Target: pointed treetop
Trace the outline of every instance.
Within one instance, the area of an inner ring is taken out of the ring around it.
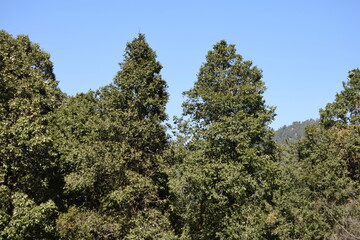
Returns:
[[[337,94],[334,102],[327,104],[325,110],[321,109],[320,110],[321,123],[326,127],[330,127],[335,125],[339,126],[350,125],[360,125],[360,69],[354,69],[350,71],[349,70],[348,81],[343,83],[343,90]]]
[[[134,38],[131,42],[127,43],[124,56],[124,61],[120,65],[121,69],[117,74],[114,80],[114,84],[119,87],[121,92],[124,93],[126,100],[127,108],[132,109],[138,112],[139,116],[143,117],[156,116],[161,121],[166,120],[165,108],[168,98],[168,94],[166,90],[167,86],[166,82],[162,78],[160,74],[162,67],[160,63],[156,59],[156,54],[145,40],[145,34],[139,34],[137,38]]]
[[[190,115],[194,117],[194,120],[204,121],[206,124],[217,120],[222,116],[229,116],[242,111],[248,114],[253,114],[258,112],[262,109],[266,109],[265,103],[262,98],[265,88],[263,81],[261,81],[262,73],[256,66],[252,66],[252,61],[244,61],[241,55],[236,53],[235,45],[227,43],[223,40],[213,46],[213,50],[209,51],[206,57],[206,61],[202,66],[198,75],[198,80],[193,88],[183,93],[189,98],[183,105],[185,115]]]

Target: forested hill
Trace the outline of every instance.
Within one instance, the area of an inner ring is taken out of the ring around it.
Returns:
[[[294,142],[301,138],[305,136],[305,128],[310,125],[314,125],[319,123],[319,120],[309,119],[310,120],[300,121],[295,121],[290,125],[289,126],[285,125],[280,128],[276,130],[274,138],[275,140],[278,144],[282,144],[286,143],[286,141],[290,142]]]

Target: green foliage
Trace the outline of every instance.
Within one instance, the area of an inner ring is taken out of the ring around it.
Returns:
[[[98,100],[93,92],[84,94],[79,94],[73,97],[69,97],[57,110],[54,116],[55,121],[52,128],[52,134],[54,137],[54,144],[59,154],[61,166],[64,176],[65,184],[64,188],[67,201],[66,205],[79,204],[85,204],[92,205],[97,204],[100,195],[99,191],[107,182],[102,183],[101,180],[103,172],[102,167],[108,162],[102,156],[105,150],[97,138],[97,130],[101,122],[98,109]]]
[[[273,130],[268,126],[275,116],[273,108],[266,105],[263,96],[265,90],[261,71],[249,61],[244,61],[233,46],[221,40],[209,51],[193,88],[184,93],[187,98],[183,105],[183,117],[175,120],[178,126],[177,141],[169,141],[164,123],[167,118],[165,108],[168,99],[167,86],[160,73],[162,67],[142,34],[127,44],[123,61],[113,83],[98,90],[67,97],[58,89],[49,55],[25,36],[14,37],[0,30],[0,239],[110,239],[147,239],[181,240],[196,239],[359,239],[360,219],[360,141],[359,112],[360,92],[359,87],[360,69],[349,71],[348,82],[343,82],[344,90],[337,94],[334,102],[320,110],[320,123],[307,127],[303,136],[304,126],[315,121],[298,122],[278,130],[275,140],[290,136],[303,137],[294,143],[276,147]]]
[[[335,125],[339,126],[348,125],[360,125],[360,69],[354,69],[349,72],[348,81],[343,83],[344,89],[338,94],[336,94],[336,98],[334,102],[330,103],[326,106],[325,110],[322,109],[320,110],[321,122],[325,127],[330,127]]]
[[[359,70],[350,71],[349,82],[344,83],[344,90],[336,96],[335,102],[328,104],[325,110],[320,109],[321,125],[308,127],[304,138],[297,143],[291,146],[288,154],[284,156],[281,188],[276,197],[277,208],[280,214],[278,227],[275,231],[284,239],[358,239],[358,232],[356,226],[358,226],[360,217],[357,211],[349,214],[349,209],[357,208],[358,204],[359,193],[358,189],[360,181],[359,175],[360,163],[359,159],[360,150],[359,146],[360,132],[358,118],[358,105],[360,93],[358,86],[358,78]]]
[[[336,240],[340,240],[344,239],[349,240],[355,240],[359,238],[360,234],[360,204],[359,197],[355,198],[357,199],[351,199],[344,205],[342,207],[339,212],[339,216],[335,221],[335,227],[334,227],[332,232],[331,239]]]
[[[156,55],[146,42],[143,34],[126,45],[124,62],[120,64],[121,69],[114,80],[114,85],[104,91],[101,98],[105,106],[110,108],[105,112],[108,124],[104,132],[105,140],[119,144],[121,148],[118,154],[123,160],[122,174],[117,186],[107,196],[103,202],[107,212],[114,214],[118,211],[122,214],[127,225],[125,239],[134,239],[135,233],[141,234],[136,239],[165,239],[165,236],[171,236],[171,229],[168,221],[164,214],[166,203],[166,176],[163,169],[164,163],[162,154],[167,146],[167,137],[162,122],[166,120],[165,107],[168,97],[166,90],[167,85],[160,75],[161,65],[156,59]],[[122,105],[117,105],[120,99]]]
[[[336,131],[323,129],[321,126],[312,126],[307,129],[305,138],[301,140],[293,146],[291,151],[284,163],[281,186],[281,190],[277,193],[276,202],[280,213],[278,227],[276,231],[281,237],[281,239],[320,239],[329,238],[329,234],[335,223],[333,218],[337,219],[340,213],[340,207],[345,204],[355,186],[353,181],[349,178],[345,160],[339,150],[341,142]]]
[[[344,89],[336,95],[335,102],[327,104],[325,110],[321,109],[320,112],[322,126],[326,128],[331,128],[338,129],[339,135],[342,139],[341,146],[341,153],[346,161],[348,170],[352,179],[360,183],[360,69],[352,69],[349,73],[347,82],[343,82]]]
[[[131,222],[132,227],[129,232],[124,239],[129,240],[147,239],[166,240],[175,240],[178,238],[174,234],[167,214],[163,214],[163,213],[155,209],[146,209],[137,213],[136,218],[135,216]]]
[[[97,91],[78,95],[68,99],[57,112],[57,125],[54,130],[55,135],[62,136],[57,142],[65,172],[65,193],[67,197],[67,204],[76,206],[63,215],[58,225],[63,237],[67,238],[80,236],[85,239],[91,238],[118,239],[139,239],[140,235],[145,239],[157,239],[171,235],[171,226],[164,214],[166,207],[166,175],[163,169],[164,161],[162,155],[167,145],[167,137],[162,122],[166,119],[165,106],[168,98],[165,81],[160,76],[161,64],[155,60],[156,55],[145,41],[145,36],[141,34],[126,46],[124,62],[120,64],[121,69],[115,78],[113,83]],[[99,224],[111,227],[98,229],[91,227]],[[68,225],[67,220],[75,222]],[[83,220],[87,225],[80,225]]]
[[[57,228],[62,238],[63,239],[70,240],[103,239],[121,239],[121,224],[116,222],[116,220],[108,216],[100,214],[99,212],[87,210],[82,210],[74,206],[71,206],[66,213],[60,215],[57,221]]]
[[[42,51],[38,45],[31,43],[28,37],[19,35],[16,39],[2,30],[0,33],[0,113],[0,143],[1,175],[3,179],[3,183],[13,191],[23,191],[35,199],[40,202],[49,198],[50,185],[54,183],[56,165],[52,155],[52,144],[47,132],[47,127],[49,123],[49,113],[56,109],[63,99],[63,95],[57,86],[53,72],[49,54]]]
[[[156,55],[146,42],[144,34],[139,34],[139,36],[126,46],[124,58],[124,62],[119,64],[121,68],[114,80],[114,83],[124,95],[125,99],[124,103],[127,110],[132,111],[133,117],[137,117],[140,121],[148,118],[158,123],[163,121],[166,119],[165,108],[168,98],[168,94],[166,90],[167,84],[161,77],[160,72],[162,68],[161,64],[156,59]]]
[[[213,50],[209,52],[198,76],[198,80],[193,88],[185,93],[188,98],[184,105],[184,116],[189,117],[187,121],[179,120],[180,132],[185,136],[185,147],[178,153],[182,159],[176,168],[172,181],[172,188],[177,199],[177,208],[182,209],[179,213],[183,227],[183,233],[188,235],[189,239],[265,239],[268,233],[266,224],[263,220],[268,214],[267,206],[272,197],[272,191],[275,187],[276,165],[274,161],[274,143],[272,139],[273,132],[268,126],[274,115],[274,109],[266,106],[262,96],[265,90],[264,84],[261,80],[261,71],[249,61],[243,61],[241,56],[237,54],[234,45],[228,45],[224,40],[214,45]]]
[[[55,237],[54,228],[56,213],[56,208],[54,203],[51,199],[59,201],[58,193],[61,189],[61,180],[58,163],[55,156],[55,152],[49,132],[49,127],[51,120],[50,115],[61,103],[65,95],[58,89],[49,55],[40,49],[38,45],[30,42],[29,37],[20,35],[16,39],[4,31],[0,31],[0,161],[1,207],[0,234],[6,239],[28,239],[32,237],[39,239],[47,239]]]
[[[13,206],[12,207],[11,193],[10,188],[4,185],[1,185],[0,188],[0,227],[1,231],[6,228],[8,224],[11,219],[11,215]]]
[[[310,125],[314,125],[319,123],[319,120],[318,120],[308,119],[310,120],[301,121],[303,122],[297,121],[293,122],[291,125],[287,126],[286,125],[276,130],[274,138],[277,144],[293,143],[297,141],[299,139],[304,137],[305,135],[305,128]]]
[[[55,222],[57,215],[57,208],[52,200],[47,201],[49,202],[41,203],[40,205],[36,205],[33,200],[29,199],[27,195],[23,193],[16,192],[12,196],[13,212],[10,220],[2,231],[0,236],[4,239],[12,239],[16,240],[31,239],[54,239],[58,236],[55,228]],[[3,218],[4,214],[0,217]]]

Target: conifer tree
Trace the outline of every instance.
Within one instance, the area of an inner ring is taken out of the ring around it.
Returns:
[[[103,93],[103,102],[108,121],[106,129],[106,136],[111,136],[107,140],[121,144],[120,155],[124,163],[122,182],[107,197],[105,201],[110,212],[116,210],[121,212],[125,217],[125,221],[129,224],[126,239],[162,239],[171,236],[171,229],[165,213],[166,199],[166,176],[163,170],[163,154],[167,144],[167,138],[163,122],[167,117],[165,113],[165,106],[168,100],[167,85],[160,75],[161,65],[156,59],[156,54],[147,43],[143,34],[139,34],[132,42],[128,43],[125,50],[124,61],[120,65],[121,69],[114,79],[114,85]]]
[[[324,110],[320,108],[320,124],[308,127],[304,138],[297,143],[291,146],[290,150],[284,157],[283,172],[281,180],[281,189],[276,198],[279,215],[279,222],[278,227],[275,231],[279,233],[281,239],[356,239],[357,230],[356,226],[360,226],[360,216],[357,210],[349,214],[349,209],[356,209],[360,205],[358,188],[360,181],[360,158],[359,103],[360,95],[359,80],[360,73],[357,68],[349,72],[348,82],[343,83],[344,88],[336,97],[335,102],[327,104]]]
[[[156,55],[146,42],[144,34],[139,34],[138,38],[127,44],[124,62],[120,64],[121,69],[118,73],[114,80],[115,87],[108,93],[113,94],[113,90],[116,94],[104,97],[105,104],[112,104],[112,106],[120,101],[124,105],[117,109],[109,110],[109,118],[115,121],[124,121],[127,128],[121,136],[121,141],[125,140],[139,156],[128,162],[129,169],[146,174],[153,174],[152,164],[157,164],[156,156],[163,152],[167,143],[167,137],[165,133],[165,128],[162,123],[166,120],[165,106],[168,100],[167,85],[160,75],[160,71],[162,67],[156,59]],[[122,98],[118,96],[117,90],[122,94]]]
[[[165,81],[160,76],[161,65],[156,59],[156,55],[146,42],[144,35],[140,34],[137,38],[127,44],[124,57],[124,62],[120,64],[121,69],[116,76],[113,83],[94,93],[79,95],[68,103],[59,115],[66,116],[60,126],[66,126],[64,133],[66,137],[75,143],[76,149],[63,145],[64,161],[70,170],[67,175],[65,188],[69,197],[68,201],[72,207],[62,215],[58,222],[58,228],[62,236],[67,239],[90,238],[127,239],[171,239],[172,231],[166,215],[166,176],[163,170],[163,153],[167,145],[167,139],[163,122],[166,118],[165,107],[168,98]]]
[[[343,146],[343,139],[338,132],[331,129],[325,129],[321,126],[317,125],[313,125],[308,127],[304,138],[292,145],[290,151],[284,156],[282,172],[282,177],[278,180],[281,184],[280,190],[276,193],[277,217],[278,224],[274,232],[278,233],[280,239],[329,239],[333,228],[341,215],[341,209],[352,196],[351,192],[355,189],[354,181],[350,178],[342,152]]]
[[[276,165],[274,161],[274,143],[272,139],[273,132],[268,125],[274,117],[274,109],[265,105],[262,95],[265,90],[261,72],[258,68],[253,66],[251,61],[244,61],[240,55],[236,53],[235,46],[227,44],[224,40],[214,45],[213,50],[208,52],[205,63],[201,67],[194,87],[185,93],[187,100],[183,105],[184,111],[184,119],[179,121],[180,131],[185,137],[185,145],[183,149],[178,151],[182,162],[176,167],[176,172],[172,181],[172,189],[177,198],[178,209],[184,209],[174,213],[180,215],[177,220],[182,227],[182,234],[193,239],[269,239],[269,233],[267,229],[271,223],[266,221],[269,213],[276,172]]]
[[[336,98],[334,102],[327,104],[326,108],[320,110],[321,122],[325,127],[329,127],[335,125],[360,125],[360,69],[354,69],[349,72],[348,81],[343,83],[343,90],[338,94],[336,94]]]

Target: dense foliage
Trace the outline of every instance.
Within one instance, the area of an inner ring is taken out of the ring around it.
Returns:
[[[21,239],[31,236],[39,239],[52,237],[54,233],[54,223],[57,211],[54,201],[58,200],[58,194],[61,189],[61,181],[58,175],[58,162],[55,156],[55,149],[49,133],[51,119],[50,115],[61,103],[64,96],[58,88],[53,71],[53,67],[48,54],[42,51],[38,45],[31,43],[28,37],[22,36],[15,38],[3,31],[0,31],[0,162],[1,190],[0,219],[1,237],[7,239]]]
[[[334,239],[360,239],[360,69],[351,70],[343,90],[337,94],[335,100],[320,110],[320,121],[296,123],[276,135],[269,126],[275,116],[275,108],[266,105],[263,96],[265,89],[261,70],[237,53],[234,45],[221,40],[209,51],[192,88],[184,93],[183,116],[175,119],[174,138],[167,136],[165,107],[168,99],[167,84],[160,74],[162,67],[143,35],[139,35],[126,45],[124,59],[112,83],[95,91],[67,96],[58,88],[49,54],[43,51],[26,36],[13,37],[4,31],[0,31],[0,239],[137,239],[190,239]],[[275,140],[289,136],[302,137],[297,141],[289,140],[287,145],[277,145]]]
[[[183,222],[183,231],[189,239],[245,239],[264,238],[269,235],[268,226],[265,220],[269,213],[268,207],[272,199],[272,193],[275,186],[276,166],[274,156],[275,145],[272,139],[272,131],[268,126],[274,115],[273,109],[266,106],[262,96],[265,89],[264,84],[261,80],[261,71],[249,61],[244,61],[241,56],[237,54],[234,46],[222,41],[214,45],[213,50],[208,52],[206,61],[200,69],[198,80],[193,88],[185,93],[187,101],[183,103],[185,120],[180,120],[181,132],[187,140],[181,151],[181,162],[175,168],[173,187],[177,201],[177,208],[185,210],[179,213]]]
[[[56,113],[56,127],[54,131],[54,136],[61,137],[56,141],[59,148],[61,161],[66,171],[65,178],[65,186],[66,204],[70,209],[61,215],[57,223],[60,234],[65,239],[76,239],[80,236],[93,239],[136,239],[140,236],[145,239],[170,238],[172,231],[166,212],[166,175],[163,169],[163,153],[168,144],[165,129],[162,123],[166,118],[165,107],[167,100],[166,84],[159,74],[162,67],[155,59],[156,55],[146,42],[144,36],[140,34],[138,38],[127,44],[124,57],[124,62],[120,64],[121,69],[116,76],[113,83],[97,91],[68,98]]]

